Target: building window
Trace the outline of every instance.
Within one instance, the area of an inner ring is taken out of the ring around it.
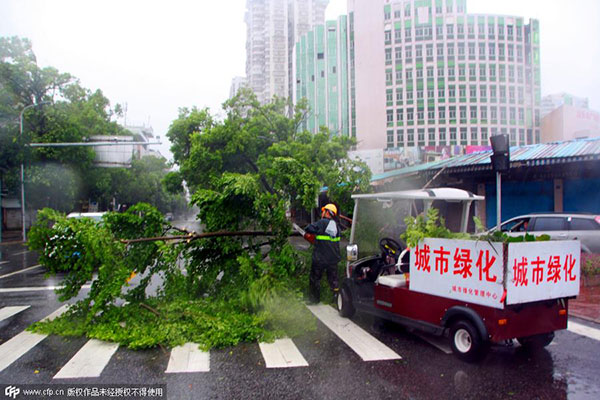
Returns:
[[[457,135],[456,128],[452,128],[451,126],[450,131],[450,145],[456,145],[457,143]]]
[[[495,107],[491,107],[490,110],[490,114],[492,122],[497,120],[497,108]]]
[[[404,143],[403,131],[401,130],[397,130],[396,135],[397,146],[399,147],[403,147]]]
[[[484,60],[485,60],[486,55],[485,48],[485,43],[479,43],[478,47],[479,49],[479,59]]]
[[[385,44],[387,44],[391,43],[391,31],[385,31],[384,36]]]
[[[477,87],[475,85],[471,85],[469,88],[469,94],[470,98],[476,98],[477,96]]]
[[[323,52],[319,52],[318,54],[317,52],[317,59],[324,59],[324,54]]]
[[[446,143],[446,128],[439,128],[439,141],[441,145]]]
[[[386,50],[385,48],[385,58],[386,64],[391,64],[392,56],[391,52],[392,52],[391,48],[387,48]]]
[[[466,69],[464,65],[459,65],[458,71],[459,73],[459,78],[464,78],[466,75]]]
[[[439,67],[437,71],[437,76],[439,77],[443,77],[444,75],[444,69],[443,67]]]
[[[417,111],[417,117],[418,121],[423,121],[424,119],[424,111],[420,109],[420,110]]]
[[[407,121],[412,121],[414,120],[414,116],[413,109],[408,107],[406,117],[407,115]]]
[[[489,43],[488,46],[488,53],[490,58],[495,58],[495,52],[496,54],[495,48],[495,44],[493,43]]]
[[[481,106],[480,109],[480,116],[481,120],[487,120],[487,107],[485,106]]]
[[[518,110],[519,124],[523,124],[524,122],[524,109],[520,108]]]
[[[396,29],[394,32],[394,37],[395,43],[397,43],[401,42],[401,31],[400,29]]]
[[[395,76],[397,85],[398,84],[401,84],[402,80],[402,71],[400,70],[396,70]]]
[[[465,53],[465,43],[461,43],[463,42],[459,43],[458,44],[458,56],[461,58],[459,59],[464,59]]]
[[[454,67],[450,67],[449,69],[448,67],[448,76],[450,79],[454,79],[455,75],[455,71]]]
[[[392,89],[390,89],[386,91],[386,104],[389,106],[393,105],[393,93]]]
[[[406,79],[408,80],[412,80],[412,69],[407,69],[406,72]]]
[[[466,106],[460,106],[460,120],[466,120],[467,116],[466,115]]]
[[[436,35],[438,39],[443,39],[443,25],[437,25],[436,28]]]
[[[433,78],[434,76],[434,68],[432,67],[427,67],[427,77],[429,78]]]
[[[464,25],[459,23],[457,26],[457,34],[463,36],[464,36]]]
[[[446,25],[446,31],[447,35],[449,38],[453,36],[454,34],[454,26],[452,25]]]
[[[405,28],[405,40],[410,41],[411,39],[411,28]]]
[[[488,142],[488,129],[484,127],[482,128],[481,129],[481,143],[484,144]]]
[[[386,85],[392,85],[392,72],[390,71],[386,71]]]
[[[403,110],[404,109],[400,108],[396,110],[396,121],[399,123],[403,122]]]
[[[435,95],[435,92],[433,88],[429,88],[427,91],[427,95],[429,100],[430,100],[434,99]]]
[[[462,145],[466,145],[468,144],[467,135],[467,128],[460,128],[460,140]]]
[[[388,109],[387,111],[386,109],[386,115],[388,127],[391,124],[393,124],[393,111],[392,109]]]
[[[439,90],[438,88],[438,98],[443,99],[445,96],[445,90],[444,88],[440,88]]]
[[[485,85],[481,85],[480,88],[480,98],[484,99],[485,98],[487,97],[487,89]]]
[[[461,85],[459,88],[459,97],[462,98],[466,98],[466,87]]]
[[[469,59],[475,59],[476,55],[476,50],[475,43],[473,42],[469,42],[468,45],[468,51]]]
[[[394,146],[394,131],[387,131],[387,148],[393,148]]]
[[[449,119],[451,120],[455,120],[456,118],[456,111],[454,107],[450,107],[449,110]]]
[[[445,107],[442,107],[438,109],[438,119],[441,120],[445,120],[446,116],[446,111]]]
[[[402,89],[396,89],[396,100],[397,104],[401,103],[403,98],[402,93],[403,95]]]
[[[436,49],[436,53],[439,60],[443,59],[444,54],[443,43],[438,43]]]
[[[423,129],[418,129],[418,141],[419,145],[424,145],[425,139],[425,130]]]
[[[406,17],[410,17],[411,15],[411,5],[412,4],[408,3],[405,5],[404,16]]]
[[[447,53],[448,57],[454,57],[454,44],[452,43],[448,43],[447,46]]]
[[[456,97],[455,86],[449,86],[448,92],[448,96],[451,98],[455,98]]]
[[[490,86],[490,96],[493,100],[494,99],[497,97],[496,92],[497,94],[496,90],[496,86]]]
[[[429,145],[435,145],[435,128],[429,128],[428,131],[428,137]]]
[[[511,124],[514,124],[516,121],[516,109],[513,107],[512,106],[509,110],[509,118],[511,122]]]
[[[416,57],[417,59],[422,58],[423,54],[422,53],[422,46],[420,45],[416,45],[415,48]]]
[[[477,119],[477,107],[475,106],[470,106],[470,119],[475,120]]]
[[[405,57],[407,60],[407,61],[412,59],[412,46],[407,46],[409,47],[405,47]]]
[[[413,99],[413,93],[412,89],[407,89],[406,98],[406,99],[410,101],[411,100]]]
[[[420,68],[419,67],[416,71],[416,77],[418,78],[422,78],[423,76],[423,70]]]
[[[412,129],[408,129],[407,132],[407,146],[411,147],[414,146],[414,130]]]
[[[478,144],[478,130],[476,127],[472,127],[471,130],[471,144]]]

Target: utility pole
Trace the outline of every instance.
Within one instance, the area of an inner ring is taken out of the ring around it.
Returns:
[[[25,200],[24,177],[24,160],[22,160],[20,167],[20,173],[21,195],[21,202],[22,224],[22,238],[23,242],[26,242],[26,215]],[[50,101],[41,101],[43,102],[31,104],[24,107],[20,113],[19,117],[20,125],[20,136],[22,140],[23,134],[23,116],[25,111],[29,108],[35,107],[41,105],[50,103]]]

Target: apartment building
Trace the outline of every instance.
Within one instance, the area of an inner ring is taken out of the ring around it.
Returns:
[[[540,93],[539,22],[533,18],[526,23],[521,16],[467,14],[467,0],[348,0],[350,71],[350,134],[358,139],[358,150],[381,149],[399,149],[428,146],[480,146],[489,144],[489,136],[502,133],[510,134],[511,145],[540,143]]]

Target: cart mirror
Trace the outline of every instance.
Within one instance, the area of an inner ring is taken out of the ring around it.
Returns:
[[[350,245],[349,244],[346,248],[347,254],[347,261],[356,261],[358,258],[358,245],[354,244]]]

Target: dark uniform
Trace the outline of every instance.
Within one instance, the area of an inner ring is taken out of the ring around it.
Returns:
[[[338,291],[338,286],[337,265],[341,258],[339,246],[340,238],[340,231],[339,226],[335,220],[325,217],[305,228],[306,232],[315,235],[314,249],[312,256],[312,265],[309,279],[310,291],[310,300],[316,302],[320,302],[320,281],[325,270],[326,272],[329,286],[336,295]]]

